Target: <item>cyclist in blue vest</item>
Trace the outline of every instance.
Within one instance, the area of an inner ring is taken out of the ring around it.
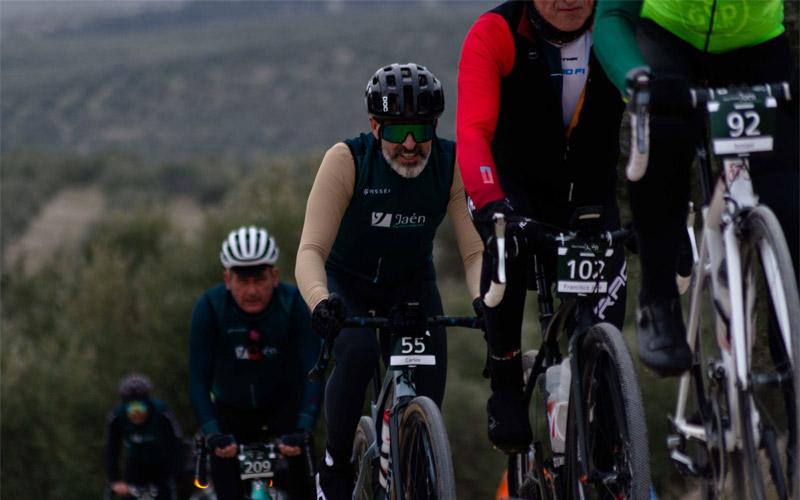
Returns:
[[[136,372],[124,377],[119,386],[119,394],[121,401],[110,413],[107,422],[106,466],[112,492],[119,497],[124,497],[129,494],[130,485],[144,486],[151,485],[158,487],[157,500],[171,500],[175,498],[174,477],[179,470],[181,455],[181,431],[176,421],[164,403],[151,396],[152,385],[146,377]],[[124,453],[124,469],[120,466]]]
[[[189,368],[191,401],[210,453],[211,475],[217,497],[222,500],[243,498],[237,455],[237,443],[259,442],[283,436],[313,432],[322,388],[320,383],[309,381],[306,375],[315,363],[321,341],[312,333],[309,313],[297,289],[293,286],[279,281],[277,263],[279,251],[274,239],[264,228],[244,227],[231,231],[223,242],[220,257],[224,270],[224,282],[206,291],[198,300],[193,311],[189,342],[190,351]],[[289,460],[289,477],[279,487],[287,491],[291,498],[308,498],[311,486],[300,447],[280,444],[280,452]]]
[[[345,315],[362,316],[374,309],[378,315],[386,315],[391,307],[402,301],[418,301],[428,317],[443,313],[432,258],[433,238],[446,213],[451,217],[466,270],[468,287],[472,298],[478,297],[482,243],[470,220],[455,157],[455,143],[435,136],[437,121],[445,106],[441,83],[427,68],[413,63],[390,65],[379,69],[367,83],[366,102],[371,131],[332,146],[324,156],[310,194],[296,265],[297,284],[312,313],[313,329],[324,336],[338,332]],[[330,500],[351,499],[352,490],[351,449],[366,390],[379,358],[388,355],[369,329],[349,328],[342,330],[334,342],[335,365],[327,385],[325,407],[327,430],[326,456],[318,477],[318,498]],[[437,366],[417,368],[416,386],[418,394],[426,395],[440,406],[444,396],[446,369],[446,339],[442,327],[431,330]]]

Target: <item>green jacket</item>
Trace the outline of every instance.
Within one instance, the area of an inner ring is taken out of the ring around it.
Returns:
[[[744,47],[754,46],[775,38],[784,32],[782,0],[598,0],[594,36],[595,51],[612,82],[624,93],[626,74],[633,68],[646,65],[636,42],[636,25],[640,17],[649,19],[699,50],[710,53],[722,53]]]

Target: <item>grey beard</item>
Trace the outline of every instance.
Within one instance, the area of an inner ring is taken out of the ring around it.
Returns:
[[[386,151],[382,150],[382,153],[385,160],[394,171],[403,178],[415,178],[421,174],[428,162],[429,156],[422,157],[418,165],[413,167],[404,166],[390,157]]]

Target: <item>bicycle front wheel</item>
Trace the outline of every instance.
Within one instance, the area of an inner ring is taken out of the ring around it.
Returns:
[[[792,487],[797,494],[798,440],[797,409],[799,404],[797,387],[798,369],[797,356],[800,350],[800,303],[792,261],[780,226],[774,215],[767,207],[760,206],[751,210],[742,222],[741,255],[749,384],[748,390],[739,390],[740,427],[743,449],[744,478],[750,498],[790,498]]]
[[[644,411],[638,382],[630,355],[618,330],[610,324],[600,323],[589,329],[579,348],[578,359],[581,372],[571,376],[580,376],[582,387],[583,419],[587,456],[583,457],[589,475],[583,476],[577,459],[580,455],[577,431],[577,418],[573,390],[570,395],[566,443],[568,488],[573,498],[625,499],[650,499],[650,482],[649,453]]]
[[[375,426],[371,417],[367,416],[362,416],[359,421],[356,431],[353,445],[352,458],[354,465],[354,484],[358,480],[359,476],[363,474],[362,482],[360,486],[356,484],[358,491],[355,492],[354,499],[365,500],[373,500],[377,481],[377,471],[371,462],[364,462],[365,455],[371,445],[376,442]]]
[[[456,498],[452,459],[447,434],[440,411],[432,400],[424,396],[418,396],[409,403],[402,415],[399,433],[401,465],[400,465],[401,477],[395,479],[403,485],[404,498],[408,500],[420,500],[429,499],[452,500]]]

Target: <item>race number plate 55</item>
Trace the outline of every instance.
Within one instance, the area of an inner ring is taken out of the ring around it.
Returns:
[[[562,295],[577,294],[583,295],[592,294],[606,294],[608,289],[608,281],[606,275],[606,258],[613,255],[613,249],[597,246],[591,248],[585,244],[579,243],[572,244],[568,243],[558,248],[557,277],[557,292]]]
[[[408,336],[396,337],[392,349],[390,359],[390,368],[397,368],[405,366],[428,365],[435,365],[436,361],[435,356],[432,352],[430,331],[426,331],[424,335],[414,337]]]
[[[245,450],[243,456],[240,456],[240,479],[266,478],[270,478],[274,476],[274,472],[272,469],[272,461],[265,457],[263,453],[257,453],[252,450]]]
[[[777,106],[777,100],[764,91],[752,90],[738,92],[719,89],[715,95],[715,99],[707,103],[712,140],[714,154],[721,156],[771,152],[773,148],[773,138],[775,130],[775,113]]]

